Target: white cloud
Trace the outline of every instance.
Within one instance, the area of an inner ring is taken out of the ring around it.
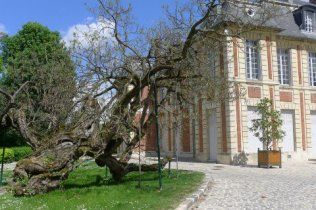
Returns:
[[[0,32],[2,32],[6,33],[7,32],[6,29],[5,25],[1,23],[0,24]]]
[[[95,45],[96,42],[110,40],[112,36],[112,31],[111,26],[114,26],[109,21],[102,19],[101,19],[94,21],[94,19],[90,17],[88,17],[85,24],[77,24],[73,26],[70,27],[63,37],[63,40],[68,48],[70,46],[74,43],[81,46],[79,47],[82,48],[86,48],[92,45]]]

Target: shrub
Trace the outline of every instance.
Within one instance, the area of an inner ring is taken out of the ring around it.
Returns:
[[[282,129],[282,124],[283,122],[281,118],[281,113],[273,108],[273,101],[267,98],[263,98],[265,99],[261,99],[257,106],[257,113],[261,116],[259,117],[261,118],[252,120],[253,125],[250,129],[250,131],[254,132],[255,136],[264,144],[266,148],[264,149],[271,149],[273,141],[278,142],[282,141],[283,137],[284,137],[285,133]]]
[[[5,149],[4,157],[4,161],[5,163],[9,163],[14,161],[14,151],[12,149],[8,148]],[[0,148],[0,160],[2,163],[3,149],[3,148]]]
[[[14,161],[18,161],[25,158],[26,157],[31,154],[32,154],[32,151],[31,147],[25,146],[21,147],[13,147],[9,149],[12,149],[14,152]]]

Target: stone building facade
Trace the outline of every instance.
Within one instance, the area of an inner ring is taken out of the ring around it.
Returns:
[[[225,102],[215,106],[200,98],[196,99],[196,105],[193,109],[181,110],[192,114],[196,113],[197,118],[183,118],[181,129],[173,129],[169,126],[162,128],[160,133],[163,155],[174,155],[178,153],[181,158],[215,162],[227,164],[232,164],[237,160],[245,156],[248,163],[256,163],[257,149],[263,146],[249,130],[252,119],[258,118],[255,112],[257,103],[264,97],[272,99],[274,108],[280,111],[283,122],[283,129],[286,133],[283,142],[273,146],[276,148],[280,147],[283,152],[283,160],[304,160],[316,158],[316,5],[312,2],[291,0],[287,1],[274,1],[280,6],[288,8],[292,11],[282,17],[276,22],[281,24],[277,27],[261,29],[244,34],[243,37],[228,37],[226,46],[216,60],[217,66],[227,72],[228,80],[240,83],[236,88],[246,90],[245,94],[242,98],[229,102]],[[261,4],[251,0],[248,7],[254,11]],[[153,135],[147,142],[152,148],[146,151],[154,150],[155,139]],[[167,122],[169,116],[164,116]]]

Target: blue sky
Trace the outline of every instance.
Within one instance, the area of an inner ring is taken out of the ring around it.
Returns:
[[[0,0],[0,4],[2,8],[0,14],[0,30],[4,30],[11,35],[16,33],[20,29],[22,25],[30,21],[35,21],[47,26],[52,30],[60,31],[63,36],[72,26],[79,24],[84,24],[88,18],[93,16],[88,10],[89,6],[92,6],[96,4],[96,0]],[[121,0],[125,3],[131,3],[134,9],[134,15],[140,23],[148,26],[155,23],[163,15],[162,5],[167,4],[173,4],[176,0]]]

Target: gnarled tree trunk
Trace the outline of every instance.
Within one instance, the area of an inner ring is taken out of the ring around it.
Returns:
[[[14,171],[14,180],[13,187],[15,195],[31,195],[43,193],[53,190],[59,187],[61,182],[67,178],[69,174],[74,168],[76,162],[83,153],[77,145],[70,142],[65,142],[58,145],[44,150],[40,152],[37,152],[31,156],[18,162]]]
[[[106,165],[109,169],[111,173],[114,180],[117,181],[121,181],[122,178],[127,174],[134,171],[139,171],[139,165],[134,163],[131,163],[123,162],[119,160],[112,156],[107,156],[109,157],[102,155],[98,157],[97,157],[95,161],[100,167],[104,167]],[[158,171],[159,165],[157,164],[143,164],[142,163],[141,168],[143,172],[150,171]],[[164,168],[168,161],[164,159],[164,160],[161,161],[161,168]]]

